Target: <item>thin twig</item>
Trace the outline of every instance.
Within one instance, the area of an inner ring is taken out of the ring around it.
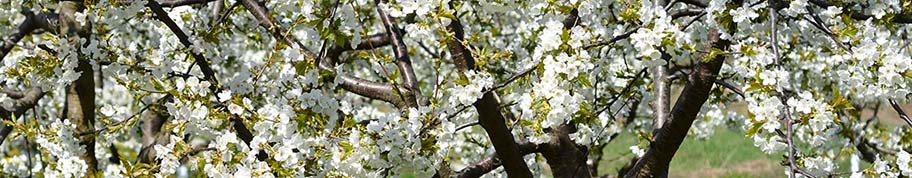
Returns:
[[[906,122],[907,125],[912,126],[912,120],[910,120],[909,116],[904,112],[899,104],[893,99],[889,99],[889,101],[892,107],[897,113],[900,117],[902,119]]]

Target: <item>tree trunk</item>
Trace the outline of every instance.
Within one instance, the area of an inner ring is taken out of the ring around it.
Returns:
[[[76,127],[73,133],[88,133],[94,131],[95,117],[95,86],[94,73],[91,62],[80,55],[77,55],[78,62],[75,72],[82,74],[67,87],[66,93],[67,117]],[[62,36],[72,41],[74,41],[78,38],[87,38],[90,26],[80,26],[75,19],[75,14],[84,10],[83,1],[59,1],[60,21],[60,33],[66,34]],[[97,161],[95,157],[95,136],[91,134],[77,138],[86,151],[79,157],[85,161],[88,167],[85,177],[95,177],[97,166]],[[73,47],[77,50],[81,49],[81,45]]]
[[[579,146],[570,138],[569,134],[576,132],[572,125],[564,124],[553,130],[550,132],[552,140],[547,144],[540,145],[541,152],[551,169],[553,176],[557,178],[587,178],[592,177],[587,163],[588,153],[588,149],[583,146]]]

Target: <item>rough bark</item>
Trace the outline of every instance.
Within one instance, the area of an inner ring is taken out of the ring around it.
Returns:
[[[546,160],[552,171],[553,177],[564,178],[588,178],[592,176],[588,166],[586,163],[588,159],[588,149],[583,146],[579,146],[570,138],[569,134],[575,132],[575,128],[567,124],[565,124],[551,131],[552,140],[541,146],[541,151],[542,155]]]
[[[76,127],[73,133],[81,133],[94,131],[95,115],[95,90],[94,71],[91,64],[92,61],[81,56],[77,56],[78,62],[75,71],[81,75],[67,87],[66,92],[67,117]],[[63,1],[59,3],[60,24],[60,28],[59,32],[64,33],[63,37],[67,38],[71,41],[76,41],[77,38],[86,38],[91,28],[90,26],[81,26],[76,22],[74,13],[84,11],[84,6],[81,1]],[[86,151],[79,156],[87,163],[86,177],[95,177],[97,170],[97,160],[95,156],[95,136],[91,134],[89,135],[81,136],[77,138]],[[77,45],[77,49],[82,48]]]
[[[138,154],[137,159],[137,163],[150,163],[155,160],[155,150],[151,148],[155,145],[160,144],[168,144],[169,139],[167,135],[161,135],[161,127],[167,122],[168,118],[162,110],[162,109],[158,103],[153,103],[155,108],[151,108],[142,114],[143,125],[142,128],[142,146]]]
[[[671,112],[671,116],[669,121],[665,123],[664,127],[658,131],[644,156],[638,160],[636,164],[631,170],[626,173],[626,177],[668,177],[668,172],[669,164],[680,145],[683,141],[701,108],[709,96],[715,80],[723,63],[724,56],[710,56],[700,60],[695,67],[694,71],[689,75],[689,79]],[[723,49],[728,47],[729,41],[720,40],[717,31],[711,31],[709,42],[714,49]]]

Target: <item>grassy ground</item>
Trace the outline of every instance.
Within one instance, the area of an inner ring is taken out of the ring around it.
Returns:
[[[752,142],[740,132],[719,128],[715,135],[705,140],[701,140],[688,137],[681,146],[671,163],[670,170],[670,177],[781,177],[784,170],[778,163],[779,157],[767,155],[754,146]],[[606,147],[604,159],[600,165],[600,174],[616,174],[617,170],[626,164],[633,156],[628,147],[636,142],[633,135],[622,135]]]

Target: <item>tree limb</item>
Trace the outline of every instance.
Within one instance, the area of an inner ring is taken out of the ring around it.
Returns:
[[[500,104],[495,94],[495,91],[491,90],[484,93],[482,98],[473,103],[479,114],[479,123],[485,130],[497,154],[496,155],[498,159],[503,161],[504,169],[509,177],[533,177],[523,158],[519,147],[514,139],[513,135],[506,126],[504,115],[500,111]],[[463,42],[464,30],[460,20],[457,18],[450,22],[450,24],[446,27],[447,31],[453,33],[455,39],[447,41],[448,50],[451,52],[451,56],[459,71],[463,73],[474,69],[474,59]],[[450,1],[450,6],[452,7],[454,2]]]
[[[66,110],[67,120],[71,120],[76,126],[74,132],[78,133],[94,130],[96,105],[95,100],[95,88],[94,71],[90,60],[81,55],[77,55],[78,62],[75,71],[82,74],[66,88]],[[81,25],[75,21],[75,13],[84,11],[85,7],[82,1],[62,1],[58,3],[58,9],[60,13],[60,29],[61,37],[73,42],[80,38],[88,38],[92,24]],[[88,167],[86,173],[86,177],[94,177],[97,171],[97,159],[95,156],[95,135],[88,135],[77,138],[86,151],[79,156],[84,160]],[[74,44],[77,51],[82,44]]]
[[[643,157],[639,159],[634,167],[626,173],[626,177],[667,177],[668,173],[669,164],[675,153],[686,136],[689,129],[693,123],[702,106],[708,98],[716,78],[720,70],[724,60],[722,56],[709,56],[709,59],[702,59],[700,63],[696,64],[694,71],[690,74],[688,82],[685,86],[679,98],[671,111],[671,119],[657,133],[653,138],[654,142],[652,142]],[[710,34],[708,47],[723,49],[728,47],[730,42],[719,39],[719,34],[716,30],[712,30]]]
[[[495,154],[491,155],[472,165],[468,166],[457,172],[457,174],[453,177],[462,178],[477,178],[482,176],[499,167],[503,164],[498,157],[496,152]],[[540,146],[536,144],[529,142],[524,142],[519,144],[518,143],[519,150],[521,155],[525,155],[540,152]]]
[[[407,99],[406,102],[410,107],[416,107],[420,104],[426,106],[427,100],[422,97],[420,88],[409,56],[407,48],[402,38],[402,33],[398,30],[399,28],[392,18],[382,8],[378,8],[380,3],[385,3],[385,0],[375,0],[375,4],[377,5],[377,11],[389,37],[392,43],[394,55],[400,75],[405,87],[410,91],[406,94],[406,98],[411,97],[415,99]]]
[[[892,107],[897,113],[900,117],[907,125],[912,126],[912,120],[910,120],[909,116],[904,112],[899,104],[893,99],[889,99],[889,101]]]
[[[23,9],[21,13],[26,17],[24,21],[11,33],[9,37],[5,38],[0,45],[0,63],[2,60],[22,38],[33,33],[42,33],[46,31],[56,32],[55,26],[53,24],[58,20],[58,15],[54,13],[47,13],[35,14],[31,11],[27,9]]]
[[[12,116],[20,117],[29,109],[34,107],[37,103],[46,93],[38,87],[33,87],[26,93],[21,94],[21,97],[14,100],[12,104],[13,108],[6,108],[0,107],[0,119],[8,121],[12,121]],[[11,126],[2,125],[3,129],[0,129],[0,146],[9,134],[13,131],[13,127]]]

